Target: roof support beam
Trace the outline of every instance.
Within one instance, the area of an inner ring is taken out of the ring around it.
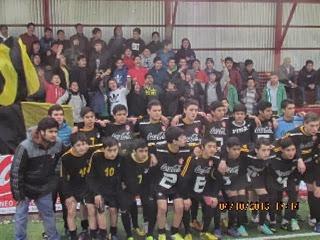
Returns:
[[[173,33],[173,29],[175,24],[176,18],[177,9],[178,5],[178,0],[175,0],[174,3],[174,8],[172,12],[172,4],[170,0],[165,0],[165,35],[165,39],[170,41],[172,42]]]
[[[43,23],[45,27],[49,27],[50,25],[50,1],[48,0],[42,0],[43,2]]]
[[[283,45],[284,40],[286,36],[287,32],[291,22],[297,6],[297,0],[295,0],[293,3],[292,7],[290,11],[290,13],[285,26],[283,31],[280,43],[280,47],[284,46]]]
[[[275,41],[274,60],[274,70],[278,69],[281,59],[281,44],[280,46],[282,35],[282,26],[283,8],[283,4],[281,0],[278,0],[276,3],[276,16],[275,35]]]

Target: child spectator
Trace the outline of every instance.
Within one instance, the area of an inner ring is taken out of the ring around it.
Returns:
[[[260,99],[260,96],[256,88],[256,83],[255,79],[251,78],[250,77],[247,81],[247,86],[241,93],[241,101],[246,107],[248,115],[249,114],[254,114],[254,111],[257,104]]]
[[[215,74],[218,80],[219,79],[220,79],[222,74],[220,74],[222,73],[214,69],[214,60],[211,58],[207,58],[205,64],[206,64],[206,68],[204,70],[208,76],[208,78],[210,73],[215,73]]]
[[[248,60],[245,60],[244,66],[241,70],[240,73],[242,80],[242,89],[243,89],[247,87],[247,83],[246,85],[248,79],[254,79],[256,83],[259,83],[259,78],[258,74],[253,67],[253,61],[250,59],[246,59]]]
[[[175,54],[173,50],[172,49],[172,45],[171,41],[165,40],[163,42],[163,48],[161,49],[157,52],[157,56],[160,57],[161,60],[164,67],[166,68],[170,59],[175,58]]]
[[[203,86],[208,82],[208,77],[206,73],[204,72],[206,71],[201,70],[201,65],[200,60],[197,59],[193,61],[192,66],[193,69],[195,73],[195,79],[200,82]]]
[[[183,38],[181,42],[181,48],[177,51],[176,55],[176,59],[178,63],[179,62],[181,58],[185,58],[189,67],[191,67],[192,62],[196,59],[196,56],[194,50],[191,49],[191,44],[188,38]]]
[[[137,83],[134,83],[134,85],[133,89],[128,96],[127,101],[128,99],[128,106],[129,116],[132,116],[137,117],[146,115],[147,101],[147,100],[142,87]]]
[[[61,82],[60,76],[57,74],[53,74],[51,80],[49,84],[47,81],[44,81],[44,87],[46,96],[45,101],[48,103],[55,104],[60,97],[64,94],[65,90],[60,86]]]
[[[105,70],[111,66],[111,61],[110,63],[111,56],[109,51],[104,48],[103,47],[103,41],[98,39],[99,40],[95,40],[94,47],[90,56],[89,64],[89,68],[91,76],[95,76],[94,75],[102,70]]]
[[[71,41],[71,46],[65,52],[64,50],[64,54],[67,60],[67,65],[71,68],[77,65],[77,62],[78,56],[83,55],[80,49],[80,45],[79,39],[75,38]]]
[[[281,115],[282,111],[281,104],[283,100],[287,99],[287,97],[285,89],[283,84],[279,82],[279,78],[276,74],[272,74],[270,79],[264,89],[263,92],[262,98],[266,101],[271,102],[272,106],[272,110],[275,115]]]
[[[90,86],[90,82],[88,74],[87,65],[87,60],[85,56],[86,55],[79,55],[77,58],[77,66],[76,66],[71,70],[70,77],[70,81],[77,81],[79,86],[80,92],[80,93],[84,95],[88,103],[88,89]]]
[[[158,86],[159,86],[162,90],[167,80],[167,73],[165,68],[163,67],[161,59],[158,57],[157,56],[154,60],[154,66],[150,71],[149,69],[149,74],[151,74],[152,75],[154,80],[154,84]]]
[[[78,82],[74,81],[70,83],[70,88],[64,94],[64,95],[59,98],[56,103],[60,105],[64,104],[69,105],[72,107],[74,123],[77,124],[83,121],[82,117],[80,116],[81,110],[82,108],[86,106],[86,101],[84,97],[79,91],[79,87]]]
[[[39,56],[43,56],[40,52],[40,47],[41,49],[40,44],[40,42],[38,41],[36,41],[32,43],[31,52],[30,50],[29,56],[31,57],[37,54],[41,55]]]
[[[160,36],[159,32],[156,32],[156,31],[152,33],[152,41],[145,47],[149,49],[150,49],[151,53],[153,54],[160,50],[162,48],[162,44],[160,40]]]
[[[65,38],[65,32],[61,29],[60,28],[57,32],[57,40],[55,42],[59,43],[57,44],[61,44],[63,45],[63,49],[65,50],[70,48],[70,41],[66,39]]]
[[[124,63],[122,59],[120,58],[118,58],[115,63],[116,67],[117,68],[113,71],[113,75],[112,77],[116,80],[119,87],[124,87],[126,86],[128,71],[124,66]]]
[[[75,34],[70,37],[70,39],[71,43],[74,39],[78,39],[79,41],[79,46],[80,52],[86,56],[87,56],[89,48],[89,42],[88,38],[84,35],[83,30],[83,25],[79,23],[78,22],[75,26],[76,32],[76,34]]]
[[[123,36],[123,34],[122,27],[118,25],[119,26],[115,26],[113,31],[114,35],[113,36],[110,40],[108,44],[108,49],[110,49],[111,56],[114,58],[120,58],[122,53],[124,52],[126,45],[126,40]]]
[[[52,29],[47,27],[44,30],[44,35],[40,40],[40,45],[41,53],[44,54],[48,51],[49,51],[54,40],[53,38]]]
[[[135,64],[134,63],[134,58],[132,54],[132,50],[130,48],[126,48],[124,52],[123,61],[127,69],[129,69],[134,68]]]
[[[31,22],[29,23],[28,23],[26,27],[27,27],[27,32],[23,33],[25,34],[20,35],[20,37],[22,41],[26,46],[28,54],[29,53],[30,53],[32,49],[32,46],[33,42],[39,41],[38,37],[34,34],[35,30],[35,24]]]
[[[119,104],[124,105],[128,110],[127,103],[127,96],[129,93],[131,89],[131,78],[128,78],[127,80],[127,84],[125,88],[123,87],[118,87],[115,79],[110,79],[108,82],[108,86],[110,91],[108,95],[109,96],[110,108],[110,112],[112,113],[114,107]]]
[[[154,85],[154,81],[153,76],[149,73],[147,74],[146,74],[145,78],[144,93],[146,97],[147,101],[148,102],[149,102],[154,99],[155,99],[159,100],[159,96],[160,96],[162,90],[158,85]]]
[[[66,64],[66,59],[64,55],[60,54],[57,56],[58,62],[59,62],[57,67],[53,70],[57,73],[58,73],[61,79],[61,87],[65,89],[68,89],[70,84],[70,75],[68,66]]]
[[[154,66],[154,60],[156,56],[156,54],[152,53],[151,52],[148,48],[145,48],[140,56],[141,58],[141,65],[149,70]]]
[[[161,100],[163,111],[164,116],[173,117],[178,113],[179,101],[180,95],[178,90],[174,82],[173,81],[169,81],[161,98]]]
[[[186,74],[186,78],[185,95],[184,94],[185,99],[193,98],[193,99],[197,100],[201,109],[202,109],[204,101],[204,91],[200,83],[195,80],[195,76],[193,70],[188,70]]]
[[[134,28],[132,38],[128,39],[126,43],[126,46],[131,49],[134,56],[137,56],[142,53],[142,52],[145,47],[145,43],[143,39],[142,40],[140,36],[141,34],[141,29],[139,28]]]
[[[234,66],[234,62],[232,58],[230,57],[226,57],[224,61],[227,68],[229,72],[230,83],[240,92],[241,91],[242,83],[241,76],[238,69]]]
[[[142,88],[144,85],[144,78],[148,71],[147,69],[141,66],[141,60],[140,56],[136,56],[134,59],[134,67],[130,69],[129,68],[128,75],[130,75],[131,76],[134,82],[137,82]]]
[[[102,41],[102,32],[100,28],[95,27],[92,31],[92,38],[90,40],[90,51],[94,50],[95,43],[98,41],[101,42],[102,46],[102,49],[105,50],[107,48],[106,43],[103,39]]]
[[[222,97],[222,92],[220,82],[217,78],[217,76],[215,72],[211,72],[210,74],[209,72],[209,78],[208,83],[206,83],[204,91],[205,93],[205,109],[208,110],[212,102],[219,101]]]
[[[107,75],[102,78],[100,77],[96,78],[93,84],[93,94],[91,98],[90,99],[90,106],[98,118],[102,119],[106,119],[110,116],[109,112],[108,99],[108,89],[107,82],[111,78]]]

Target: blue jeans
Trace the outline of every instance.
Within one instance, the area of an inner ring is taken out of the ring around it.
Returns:
[[[303,105],[304,104],[306,100],[305,97],[305,87],[303,86],[299,86],[300,91],[302,100]]]
[[[43,221],[44,228],[49,240],[60,240],[60,237],[57,231],[56,227],[55,214],[52,207],[52,193],[46,195],[35,200],[35,204],[37,207],[41,217]],[[15,240],[23,240],[27,239],[27,230],[28,214],[28,210],[30,199],[26,199],[18,204],[16,208],[15,221]]]

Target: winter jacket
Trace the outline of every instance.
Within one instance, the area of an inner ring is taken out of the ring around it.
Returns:
[[[177,64],[179,62],[181,58],[187,58],[188,56],[189,60],[187,62],[190,68],[192,64],[192,62],[196,59],[196,55],[194,51],[194,50],[190,49],[192,48],[188,48],[186,49],[182,48],[178,50],[176,54],[176,60]]]
[[[13,198],[17,201],[22,201],[27,197],[31,199],[35,199],[53,192],[56,187],[58,178],[55,174],[55,169],[62,152],[62,142],[59,140],[52,144],[46,149],[39,143],[40,139],[39,133],[35,132],[30,133],[27,139],[20,143],[16,150],[11,167],[10,176],[10,182]]]
[[[164,67],[167,67],[169,59],[171,58],[175,58],[175,54],[173,50],[171,50],[165,53],[162,48],[161,51],[160,49],[157,53],[157,56],[160,57],[161,60]]]
[[[151,42],[147,44],[146,48],[147,48],[152,52],[150,53],[155,53],[163,47],[163,45],[160,41],[156,42],[152,41]]]
[[[299,86],[307,88],[309,84],[316,84],[317,82],[316,72],[313,68],[311,72],[308,72],[305,66],[300,70],[300,71],[298,75],[297,81],[298,85]]]
[[[134,81],[136,78],[136,82],[142,87],[143,87],[145,78],[145,76],[148,72],[148,69],[144,68],[145,67],[141,67],[137,68],[136,67],[129,69],[128,74],[128,76],[129,74]]]
[[[117,38],[115,36],[111,38],[108,44],[108,49],[110,49],[112,57],[116,58],[120,57],[123,53],[126,46],[126,39],[122,37]]]
[[[87,37],[82,33],[83,34],[77,33],[69,38],[72,43],[74,39],[78,39],[79,41],[79,48],[82,53],[86,55],[88,54],[89,47],[90,45],[89,46],[89,41]]]
[[[281,104],[283,100],[287,99],[286,91],[284,85],[281,83],[279,83],[277,91],[277,109],[278,115],[282,115],[282,111]],[[262,98],[262,99],[266,101],[271,102],[270,86],[270,82],[268,82],[263,91]]]
[[[44,85],[46,97],[45,99],[46,103],[50,103],[55,104],[58,99],[63,95],[65,91],[62,87],[54,85],[54,84],[49,83],[46,81],[44,81]]]
[[[237,89],[231,84],[227,84],[225,88],[223,94],[225,95],[223,96],[227,98],[229,105],[229,111],[232,112],[233,112],[234,106],[239,103],[239,99]]]
[[[126,68],[121,68],[123,69],[115,69],[113,72],[113,78],[116,80],[119,87],[121,86],[124,87],[126,86],[128,71]]]
[[[161,88],[163,88],[168,79],[167,78],[167,72],[165,68],[162,68],[158,70],[154,69],[156,68],[154,67],[151,69],[150,69],[148,73],[152,75],[154,80],[154,85],[156,85],[160,87]]]
[[[132,38],[126,41],[126,46],[131,49],[134,56],[139,56],[137,55],[141,54],[145,47],[145,43],[143,39],[140,38],[136,40]]]

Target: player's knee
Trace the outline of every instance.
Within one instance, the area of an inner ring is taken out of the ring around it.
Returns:
[[[166,214],[167,210],[167,205],[162,203],[163,204],[158,204],[158,212],[161,214]]]
[[[184,203],[184,211],[188,211],[190,208],[192,204],[191,200],[189,199],[185,200],[184,199],[183,205]]]
[[[182,213],[184,209],[184,205],[183,202],[177,202],[179,203],[175,203],[174,206],[174,211],[177,213]]]

